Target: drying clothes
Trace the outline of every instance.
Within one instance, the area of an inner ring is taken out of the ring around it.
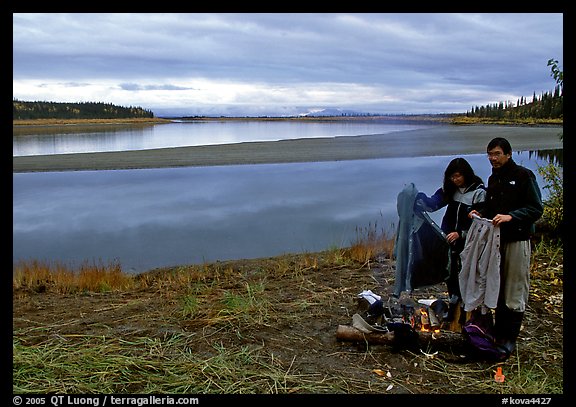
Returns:
[[[397,200],[397,209],[399,217],[395,242],[394,255],[396,262],[395,282],[394,295],[399,297],[402,291],[410,292],[414,289],[445,282],[449,275],[450,269],[450,246],[446,239],[446,235],[427,213],[414,209],[414,202],[418,193],[414,183],[409,183],[399,194]]]
[[[465,311],[471,311],[480,306],[491,308],[496,308],[500,286],[500,263],[501,259],[500,248],[500,228],[493,225],[491,220],[484,218],[474,218],[466,239],[465,246],[461,254],[462,268],[459,277],[460,288]]]
[[[374,304],[376,301],[381,300],[381,296],[374,293],[370,290],[365,290],[358,294],[358,298],[362,298],[366,299],[369,303],[370,304]]]
[[[369,324],[366,320],[363,319],[361,315],[356,313],[352,317],[352,326],[357,329],[364,333],[369,334],[375,332],[384,333],[389,332],[387,328],[376,324],[374,325]]]

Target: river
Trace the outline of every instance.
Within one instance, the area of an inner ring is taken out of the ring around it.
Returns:
[[[233,259],[265,257],[294,252],[310,252],[349,245],[357,236],[358,230],[373,225],[393,233],[397,221],[396,197],[405,184],[413,182],[419,190],[431,195],[441,184],[444,169],[454,154],[415,157],[392,157],[375,159],[245,165],[228,165],[120,170],[13,173],[13,264],[26,259],[59,262],[75,266],[87,261],[103,262],[118,261],[126,272],[136,273],[159,267]],[[156,129],[116,129],[112,134],[80,135],[83,141],[74,140],[74,133],[67,130],[58,135],[53,132],[36,145],[29,141],[14,147],[15,154],[105,151],[167,145],[149,134],[158,131],[164,134],[182,129],[181,123],[159,125]],[[393,124],[394,128],[370,127],[366,124],[345,133],[342,127],[316,123],[305,131],[290,128],[290,124],[284,123],[276,135],[318,137],[404,131],[427,126]],[[243,142],[260,140],[271,133],[270,124],[248,130],[245,124],[223,122],[218,142],[230,143],[232,137]],[[520,151],[514,153],[514,159],[536,172],[544,197],[547,192],[536,169],[548,161],[534,152]],[[481,178],[487,180],[491,167],[484,153],[460,155],[467,158]],[[192,137],[181,135],[178,146]],[[439,222],[442,210],[431,215]],[[41,133],[30,137],[42,139]]]

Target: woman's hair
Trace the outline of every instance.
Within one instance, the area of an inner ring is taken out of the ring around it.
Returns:
[[[445,171],[444,175],[443,188],[445,199],[449,201],[452,197],[457,188],[457,186],[452,182],[451,177],[454,173],[460,173],[464,178],[464,185],[467,187],[475,183],[483,184],[483,182],[481,178],[475,174],[473,169],[466,159],[459,157],[452,160],[448,165]]]

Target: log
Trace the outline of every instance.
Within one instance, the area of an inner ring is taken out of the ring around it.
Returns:
[[[392,344],[394,340],[394,332],[389,332],[383,333],[379,332],[365,333],[359,330],[352,326],[344,325],[339,325],[337,329],[336,336],[337,339],[342,341],[359,342],[367,342],[373,344]]]
[[[353,342],[363,342],[373,344],[394,345],[394,332],[389,332],[383,333],[379,332],[365,333],[352,326],[346,325],[338,325],[336,336],[337,340]],[[461,335],[450,331],[433,332],[425,331],[419,331],[418,335],[420,342],[424,343],[432,341],[436,341],[442,338],[447,342],[450,342],[461,339]]]

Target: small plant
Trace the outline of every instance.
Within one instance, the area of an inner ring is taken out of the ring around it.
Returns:
[[[230,290],[225,291],[221,301],[222,309],[218,312],[219,316],[236,319],[240,318],[244,320],[250,320],[258,323],[262,323],[268,319],[268,312],[269,302],[262,297],[265,290],[265,285],[261,282],[252,283],[245,283],[246,292],[238,292]]]
[[[183,297],[181,301],[182,301],[182,311],[183,317],[193,317],[197,314],[199,306],[198,299],[193,293],[189,293]]]
[[[543,223],[550,229],[553,234],[560,234],[563,221],[563,173],[562,168],[552,163],[548,163],[547,165],[538,167],[538,172],[543,178],[546,184],[543,188],[548,189],[549,193],[548,199],[544,200],[544,212],[542,218]]]

